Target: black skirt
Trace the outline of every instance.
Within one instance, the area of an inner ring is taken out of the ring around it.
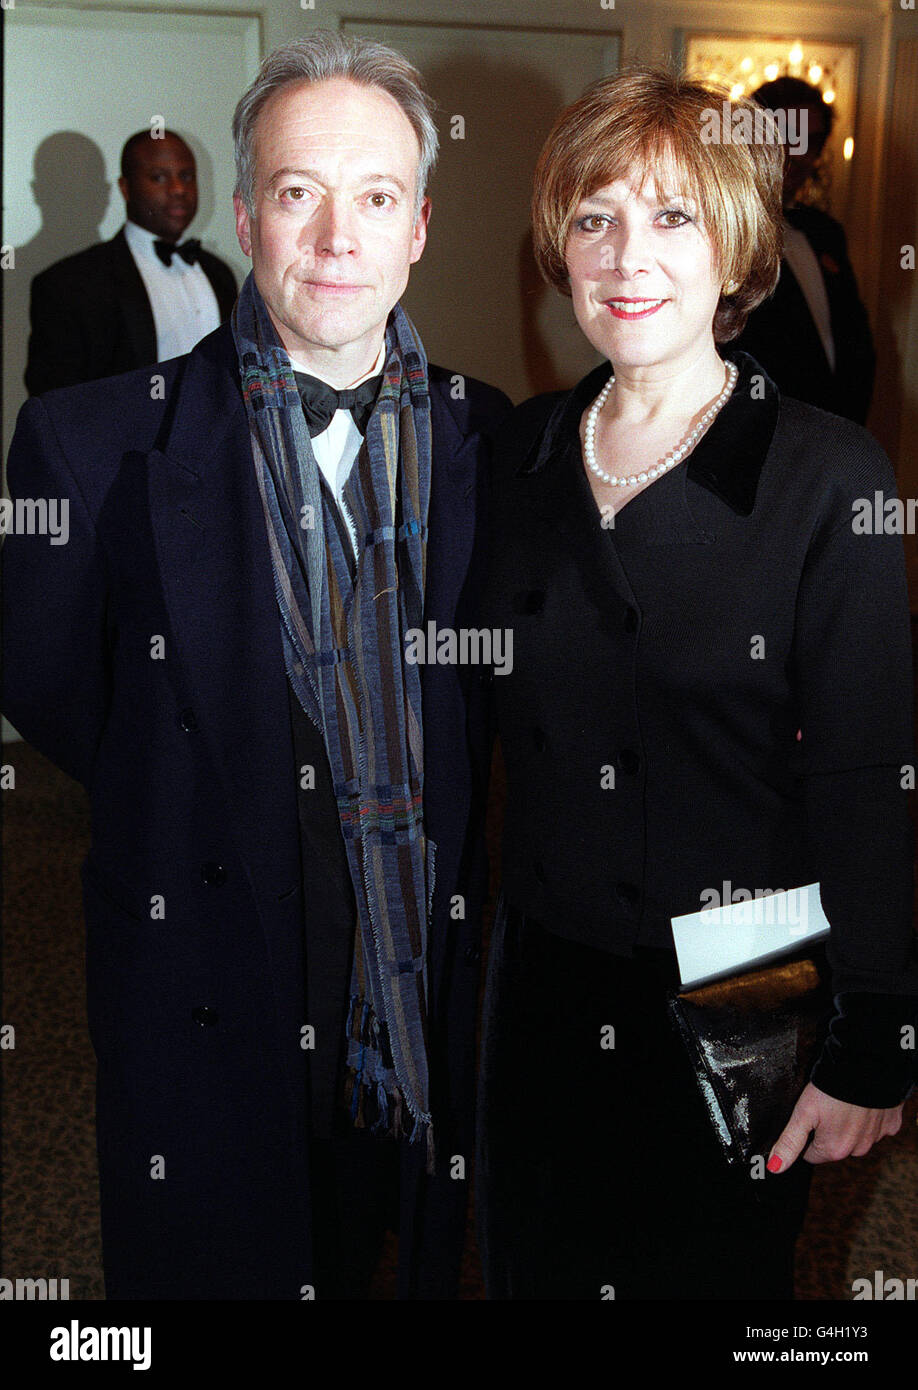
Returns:
[[[756,1178],[727,1169],[684,1052],[666,1014],[666,993],[678,983],[672,952],[639,948],[631,959],[563,939],[509,906],[499,911],[491,946],[485,1007],[479,1115],[479,1155],[476,1185],[480,1244],[489,1299],[792,1299],[794,1244],[804,1218],[812,1167],[800,1158],[787,1173]]]

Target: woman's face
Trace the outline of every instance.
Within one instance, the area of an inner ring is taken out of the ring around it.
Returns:
[[[616,368],[687,364],[713,345],[712,323],[722,290],[712,245],[700,222],[700,211],[687,196],[664,196],[649,175],[642,188],[637,174],[598,189],[578,205],[564,251],[576,319],[587,338]]]

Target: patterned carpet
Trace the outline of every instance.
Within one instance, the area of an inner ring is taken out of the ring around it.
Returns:
[[[71,1299],[103,1299],[93,1118],[94,1061],[86,1027],[83,979],[84,946],[78,868],[88,846],[88,810],[84,791],[25,744],[5,745],[3,761],[15,767],[15,788],[4,792],[3,867],[4,985],[2,1021],[15,1027],[15,1049],[0,1052],[3,1069],[2,1153],[4,1250],[0,1277],[69,1278]],[[806,1228],[798,1249],[798,1298],[850,1300],[853,1280],[882,1271],[885,1277],[918,1278],[918,1101],[911,1099],[901,1135],[884,1141],[867,1157],[816,1169]],[[462,1299],[482,1299],[484,1295],[470,1222],[461,1289]],[[394,1297],[394,1242],[389,1242],[375,1280],[373,1296],[381,1300]],[[491,817],[492,861],[496,859],[500,782],[498,777]]]

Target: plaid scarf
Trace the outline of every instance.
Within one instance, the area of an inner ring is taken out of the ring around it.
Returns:
[[[405,631],[422,623],[431,465],[430,407],[426,356],[412,324],[398,305],[390,315],[386,333],[386,361],[378,399],[342,495],[358,536],[356,568],[346,529],[338,524],[336,503],[321,480],[289,360],[250,273],[242,288],[232,318],[255,467],[266,519],[287,674],[302,708],[324,737],[356,904],[357,918],[347,1029],[347,1103],[354,1125],[427,1142],[429,1167],[433,1156],[427,1057],[427,921],[433,894],[435,845],[426,838],[423,817],[423,739],[419,666],[405,662]]]

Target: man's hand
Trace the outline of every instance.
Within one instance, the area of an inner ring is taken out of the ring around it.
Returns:
[[[902,1105],[887,1109],[867,1108],[837,1100],[808,1083],[797,1102],[788,1122],[773,1148],[767,1165],[770,1172],[786,1172],[802,1152],[804,1160],[812,1164],[831,1162],[851,1156],[859,1157],[867,1154],[875,1142],[887,1135],[894,1135],[900,1130],[902,1121]]]

